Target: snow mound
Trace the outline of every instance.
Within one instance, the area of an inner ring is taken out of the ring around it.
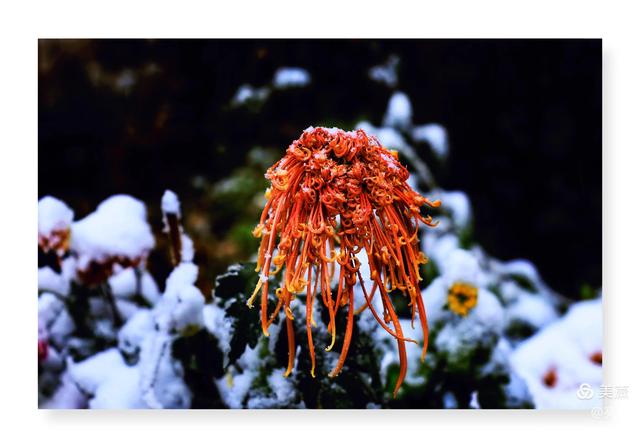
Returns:
[[[42,235],[49,235],[55,230],[64,230],[69,229],[74,216],[74,212],[66,204],[60,200],[50,196],[46,196],[38,201],[38,232]]]
[[[146,257],[155,244],[154,238],[150,227],[146,219],[146,209],[143,203],[127,195],[115,195],[103,201],[93,213],[72,225],[71,249],[78,254],[80,269],[86,268],[92,262],[103,263],[114,258],[123,258],[132,262]]]

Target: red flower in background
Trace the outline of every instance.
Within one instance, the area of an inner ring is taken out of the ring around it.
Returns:
[[[260,272],[260,279],[248,303],[250,307],[261,289],[261,322],[264,335],[280,310],[284,308],[289,344],[289,360],[285,376],[291,374],[295,353],[293,319],[290,304],[297,294],[306,292],[306,326],[312,367],[311,374],[315,376],[315,353],[312,335],[313,309],[319,287],[322,304],[328,311],[330,321],[327,326],[332,342],[325,350],[332,350],[336,337],[336,318],[339,307],[348,306],[346,329],[340,357],[330,376],[334,377],[340,372],[347,356],[352,334],[354,314],[354,287],[359,283],[365,296],[366,304],[379,324],[397,340],[400,359],[400,372],[394,391],[395,396],[408,370],[405,341],[416,341],[405,338],[389,292],[399,290],[408,299],[413,322],[417,313],[424,335],[422,359],[426,356],[428,341],[427,319],[419,286],[419,267],[428,260],[419,249],[418,238],[419,223],[435,226],[430,216],[421,214],[421,206],[439,207],[439,201],[432,202],[411,189],[407,183],[409,172],[398,162],[397,153],[385,148],[373,137],[360,130],[348,132],[337,129],[309,128],[290,145],[285,156],[267,171],[266,176],[272,183],[266,194],[267,202],[254,235],[261,238],[256,271]],[[279,302],[272,315],[267,315],[268,283],[282,270],[281,286],[275,291]],[[373,283],[371,290],[366,291],[356,255],[365,249]],[[381,297],[384,311],[381,317],[372,304],[377,291]],[[330,284],[338,267],[337,293],[332,292]]]

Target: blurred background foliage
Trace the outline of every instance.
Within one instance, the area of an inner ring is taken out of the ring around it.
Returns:
[[[81,219],[109,195],[126,192],[149,204],[150,220],[161,233],[159,198],[167,187],[177,192],[183,203],[184,225],[196,244],[196,264],[201,265],[199,285],[208,297],[215,276],[231,263],[250,259],[258,244],[249,234],[259,216],[265,169],[282,155],[288,144],[310,125],[336,126],[350,129],[364,118],[379,125],[392,89],[367,77],[369,68],[385,63],[392,54],[399,56],[397,88],[412,98],[414,121],[441,123],[449,131],[450,156],[444,161],[435,159],[427,150],[422,153],[441,188],[466,191],[473,206],[475,239],[490,253],[501,260],[522,257],[532,260],[552,288],[571,297],[591,297],[601,284],[602,224],[601,41],[594,40],[293,40],[39,40],[39,195],[50,194],[65,200]],[[303,88],[270,91],[268,101],[250,101],[239,108],[232,101],[242,83],[258,88],[270,84],[277,69],[284,66],[302,67],[311,74],[311,84]],[[171,268],[161,249],[150,259],[149,269],[157,279],[166,277]]]

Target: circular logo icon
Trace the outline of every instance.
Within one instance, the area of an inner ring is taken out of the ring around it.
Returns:
[[[594,393],[593,389],[591,385],[587,383],[582,383],[579,387],[576,393],[577,397],[582,400],[587,400],[593,398]]]

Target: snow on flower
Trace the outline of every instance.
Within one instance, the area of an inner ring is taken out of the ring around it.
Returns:
[[[168,234],[170,238],[170,242],[174,264],[178,264],[181,262],[190,262],[193,260],[194,252],[193,242],[186,234],[180,222],[181,217],[180,202],[177,195],[172,190],[166,190],[163,195],[161,202],[161,206],[163,215],[164,229],[163,231]]]
[[[149,225],[146,219],[146,209],[143,203],[128,195],[115,195],[102,202],[94,212],[83,219],[72,224],[71,237],[71,248],[76,254],[78,258],[77,270],[80,278],[89,283],[99,283],[110,276],[116,263],[125,266],[136,266],[144,262],[150,251],[155,245],[155,241]]]
[[[596,391],[601,385],[603,380],[602,361],[602,351],[603,347],[602,304],[601,298],[573,304],[566,315],[549,325],[529,339],[521,343],[513,353],[510,360],[516,372],[526,381],[537,408],[548,409],[552,408],[565,409],[589,409],[598,404],[598,395],[594,392],[594,399],[580,399],[577,393],[581,385],[586,384]]]
[[[490,347],[496,343],[501,334],[504,323],[504,310],[497,297],[484,286],[485,278],[476,258],[469,251],[457,249],[450,254],[443,266],[443,273],[431,283],[424,293],[426,304],[430,311],[430,324],[438,329],[434,344],[440,352],[445,352],[453,364],[465,364],[473,353],[479,346]]]
[[[38,205],[38,244],[45,253],[52,250],[61,256],[67,251],[69,246],[70,228],[74,215],[73,211],[63,202],[50,196],[46,196],[39,200]]]
[[[172,191],[166,189],[161,199],[161,207],[163,214],[176,214],[180,219],[181,213],[180,202],[178,196]]]
[[[171,353],[171,344],[182,332],[200,329],[203,322],[204,295],[194,285],[199,270],[182,251],[184,259],[177,265],[168,279],[164,293],[160,295],[157,285],[144,266],[148,253],[156,244],[146,218],[146,208],[140,201],[128,196],[113,196],[102,203],[94,213],[71,225],[71,254],[62,260],[60,274],[47,267],[39,268],[39,347],[41,368],[40,384],[50,389],[42,407],[88,406],[92,408],[188,408],[191,403],[191,393],[184,381],[182,365]],[[168,192],[163,198],[163,209],[179,217],[179,199]],[[118,347],[96,352],[91,336],[108,345],[117,341]],[[72,316],[67,309],[76,309]],[[178,221],[177,228],[182,231]]]

